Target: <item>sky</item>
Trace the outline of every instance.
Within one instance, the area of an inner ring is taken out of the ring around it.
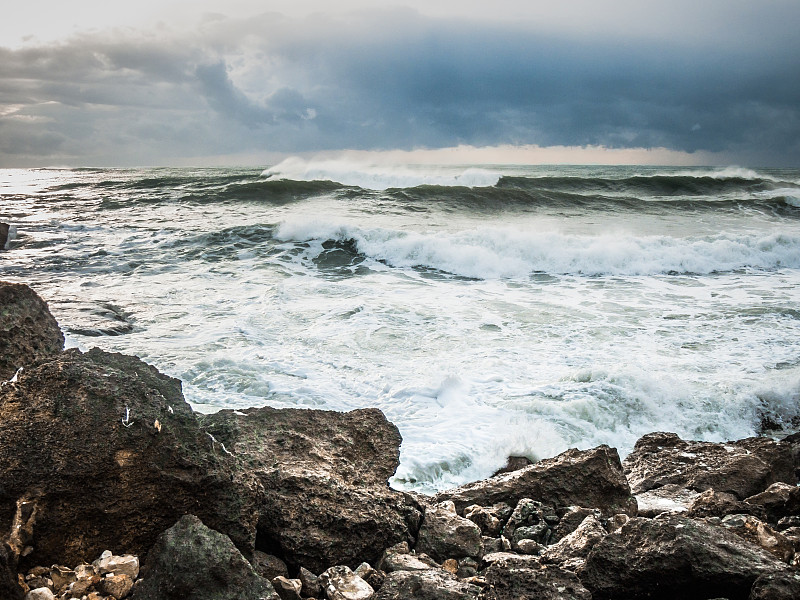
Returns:
[[[269,164],[289,155],[328,156],[343,152],[413,161],[691,164],[800,167],[800,3],[796,0],[607,0],[377,1],[261,0],[142,0],[123,3],[93,0],[30,0],[5,7],[0,27],[0,167]]]

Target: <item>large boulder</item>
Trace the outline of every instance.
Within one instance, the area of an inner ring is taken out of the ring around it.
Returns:
[[[257,574],[228,537],[207,527],[194,515],[185,515],[173,526],[160,535],[147,557],[142,570],[142,578],[134,590],[132,600],[250,600],[280,600],[271,583]]]
[[[64,337],[55,319],[50,312],[47,305],[32,289],[25,285],[9,283],[0,281],[0,381],[11,379],[20,367],[27,367],[38,360],[61,352],[64,347]]]
[[[576,505],[599,508],[607,517],[619,513],[636,514],[636,503],[624,474],[617,450],[604,445],[585,451],[570,449],[553,458],[544,460],[520,469],[439,493],[434,497],[435,502],[453,501],[460,515],[467,506],[475,504],[486,507],[502,502],[515,506],[521,498],[529,498],[557,508]]]
[[[25,564],[78,564],[111,549],[116,553],[145,554],[160,533],[186,513],[197,514],[212,527],[229,535],[247,555],[254,549],[260,483],[235,469],[235,461],[203,429],[181,393],[181,384],[134,357],[94,350],[85,353],[72,349],[24,370],[16,383],[0,387],[0,531],[14,531],[11,540],[16,552],[25,555]]]
[[[354,568],[363,562],[376,564],[385,548],[401,542],[413,542],[420,524],[421,508],[411,495],[389,489],[388,481],[399,464],[400,433],[377,408],[343,412],[263,408],[236,411],[226,410],[200,417],[203,427],[234,456],[239,467],[255,474],[263,485],[265,496],[259,510],[257,549],[281,557],[293,570],[301,566],[318,573],[334,565],[347,565]]]
[[[633,493],[637,495],[671,487],[670,494],[685,491],[693,492],[694,496],[709,489],[734,494],[740,501],[759,493],[775,482],[797,483],[795,459],[795,444],[788,442],[780,442],[767,438],[751,438],[725,443],[686,441],[671,433],[658,432],[646,435],[637,441],[633,451],[625,460],[623,465]]]
[[[723,597],[732,600],[746,600],[753,582],[763,574],[785,571],[788,567],[770,554],[720,527],[674,515],[664,515],[654,519],[634,518],[617,531],[608,535],[596,544],[589,553],[583,570],[579,574],[582,582],[592,592],[593,599],[629,598],[704,600],[711,598]]]
[[[481,531],[478,525],[468,519],[458,516],[452,502],[444,502],[427,508],[424,514],[424,519],[419,532],[416,551],[428,554],[437,561],[443,561],[449,558],[480,557],[483,553],[483,545]]]

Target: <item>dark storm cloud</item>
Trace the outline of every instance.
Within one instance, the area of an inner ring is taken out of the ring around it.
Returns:
[[[772,38],[741,35],[734,39],[651,41],[634,36],[611,39],[548,35],[533,28],[433,20],[404,11],[291,20],[272,14],[242,21],[218,19],[183,37],[81,36],[59,45],[0,51],[0,165],[32,162],[157,162],[176,158],[263,150],[289,152],[335,149],[403,149],[474,144],[600,145],[612,148],[663,147],[675,150],[724,152],[751,164],[800,165],[800,42],[776,30]]]

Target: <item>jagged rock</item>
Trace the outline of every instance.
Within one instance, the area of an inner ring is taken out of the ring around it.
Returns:
[[[494,565],[501,569],[505,569],[520,568],[524,569],[533,568],[537,569],[542,567],[541,560],[538,556],[528,555],[522,555],[511,552],[497,552],[499,553],[486,554],[482,559],[482,563],[486,569]]]
[[[473,522],[457,515],[453,502],[443,502],[426,509],[415,549],[419,552],[428,553],[434,560],[441,561],[449,558],[478,557],[483,553],[483,547],[480,528]]]
[[[664,513],[673,514],[685,514],[700,494],[696,490],[687,489],[675,484],[668,484],[657,488],[636,494],[636,498],[638,506],[638,515],[651,518]]]
[[[38,360],[60,353],[64,347],[64,337],[55,319],[50,312],[47,305],[32,289],[25,285],[8,283],[0,281],[0,381],[11,379],[20,367],[28,368]]]
[[[479,600],[482,588],[471,583],[461,581],[446,571],[437,569],[422,571],[398,571],[388,574],[381,589],[376,593],[374,600]]]
[[[19,600],[23,598],[24,592],[22,588],[18,584],[16,559],[12,551],[5,543],[0,541],[0,598],[11,600]]]
[[[281,576],[288,578],[289,572],[286,564],[279,558],[260,551],[256,550],[253,555],[252,565],[257,573],[261,576],[271,581],[276,577]]]
[[[521,550],[521,541],[526,540],[533,540],[538,545],[545,545],[549,542],[551,535],[551,523],[555,524],[558,520],[552,508],[544,505],[540,502],[523,497],[517,504],[511,516],[503,529],[503,536],[510,541],[513,549]]]
[[[50,578],[52,579],[54,587],[54,591],[58,594],[71,583],[77,580],[77,576],[74,570],[58,565],[54,565],[50,571]]]
[[[32,589],[25,595],[24,600],[55,600],[55,596],[50,588],[44,587]]]
[[[304,597],[308,597],[317,598],[322,594],[322,590],[318,576],[303,567],[300,566],[298,578],[300,579],[302,586],[301,595]]]
[[[117,575],[123,574],[127,575],[133,580],[137,579],[139,572],[139,562],[138,557],[130,555],[116,556],[109,551],[104,551],[100,558],[92,564],[94,570],[97,574],[102,576],[111,573]]]
[[[491,506],[500,502],[515,506],[521,498],[531,498],[559,508],[575,505],[597,507],[607,516],[619,513],[636,514],[636,503],[624,474],[616,449],[604,445],[585,451],[570,449],[553,458],[540,461],[522,469],[439,493],[433,498],[437,502],[453,500],[460,515],[468,505]]]
[[[356,574],[347,566],[336,566],[328,569],[319,576],[320,583],[324,590],[329,600],[368,600],[373,596],[374,590],[369,584]]]
[[[465,508],[463,516],[477,524],[481,528],[482,535],[492,537],[499,537],[503,527],[513,512],[513,508],[505,503],[499,503],[489,507],[484,507],[477,505],[472,505]]]
[[[97,556],[107,547],[137,555],[146,553],[158,535],[186,512],[196,512],[212,526],[230,536],[244,552],[251,555],[255,541],[257,512],[261,488],[253,476],[235,470],[236,462],[202,431],[194,414],[182,395],[180,381],[163,375],[137,358],[93,349],[84,354],[73,348],[23,371],[16,384],[0,387],[0,531],[17,530],[16,546],[29,549],[25,564],[79,563]]]
[[[374,589],[379,589],[386,577],[386,573],[378,569],[374,569],[372,566],[365,562],[359,565],[355,570],[355,574],[360,577],[370,585]]]
[[[389,489],[387,482],[399,464],[400,434],[377,408],[346,412],[264,408],[237,411],[225,410],[201,417],[201,422],[208,432],[232,454],[242,469],[257,475],[265,490],[265,497],[259,508],[258,548],[281,558],[293,569],[304,566],[318,573],[335,564],[357,565],[363,562],[376,563],[384,548],[399,542],[413,540],[419,527],[421,508],[411,495]]]
[[[537,566],[530,568],[502,568],[498,565],[493,565],[486,570],[486,580],[491,586],[485,595],[485,600],[518,600],[522,599],[551,600],[591,600],[591,594],[581,583],[575,574],[553,566]]]
[[[749,600],[797,600],[800,596],[800,573],[793,571],[774,573],[761,575],[754,583],[750,592]]]
[[[623,466],[630,482],[633,493],[637,495],[670,485],[680,489],[701,492],[711,489],[731,493],[741,500],[765,490],[770,484],[780,481],[792,484],[797,484],[795,461],[793,455],[795,443],[779,442],[766,438],[752,438],[724,443],[685,441],[674,434],[658,432],[646,435],[637,441],[633,451],[625,460]]]
[[[721,521],[722,526],[744,539],[764,549],[780,560],[787,562],[793,557],[795,550],[792,542],[752,515],[735,514],[724,517]]]
[[[122,574],[108,575],[102,579],[98,585],[99,591],[104,594],[112,596],[118,600],[123,600],[128,597],[133,587],[134,583],[133,579],[127,574]]]
[[[403,542],[386,549],[383,554],[378,564],[379,569],[388,573],[396,571],[416,571],[427,570],[433,568],[438,568],[438,564],[425,554],[418,555],[412,554],[407,543]]]
[[[492,477],[521,469],[534,463],[529,458],[522,456],[509,456],[505,466],[499,469],[492,474]]]
[[[542,555],[543,562],[557,563],[568,567],[579,566],[575,559],[585,559],[591,549],[608,534],[596,515],[588,515],[576,530],[566,536],[556,543],[546,548]]]
[[[800,517],[800,487],[781,482],[776,482],[770,486],[763,492],[746,498],[744,502],[749,505],[758,507],[764,511],[768,520],[772,523],[776,523],[781,519],[785,517],[796,516]]]
[[[249,563],[227,536],[206,527],[195,515],[185,515],[172,527],[161,534],[148,554],[142,569],[142,579],[134,589],[132,600],[236,600],[280,600],[270,582],[257,574]]]
[[[300,600],[303,585],[299,579],[290,579],[284,576],[276,576],[271,581],[272,584],[275,591],[282,600]]]
[[[718,492],[712,489],[709,489],[697,496],[689,507],[687,514],[689,518],[723,517],[733,514],[751,514],[755,516],[763,516],[764,512],[760,507],[738,500],[734,494],[723,492]]]
[[[458,567],[456,573],[455,573],[458,578],[462,580],[477,577],[479,565],[478,561],[471,557],[467,557],[458,561]]]
[[[617,532],[609,534],[592,548],[579,575],[583,585],[591,591],[593,600],[617,598],[637,599],[641,598],[662,599],[704,600],[714,597],[724,597],[730,600],[745,600],[754,581],[762,574],[782,571],[789,568],[770,554],[722,528],[674,515],[664,515],[655,519],[633,518]]]
[[[484,549],[484,553],[494,553],[499,552],[503,550],[503,546],[501,538],[495,538],[484,536],[482,538]]]
[[[587,516],[593,515],[600,519],[601,514],[599,510],[577,506],[571,506],[561,510],[559,521],[552,528],[550,543],[554,544],[577,529]]]

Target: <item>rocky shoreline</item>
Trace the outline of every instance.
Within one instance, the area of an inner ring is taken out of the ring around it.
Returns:
[[[400,434],[376,408],[347,412],[262,408],[203,415],[194,413],[181,395],[181,383],[130,355],[63,349],[63,336],[44,302],[27,286],[0,282],[0,555],[0,600],[81,598],[86,600],[269,599],[328,598],[332,600],[471,599],[479,600],[660,598],[752,600],[800,598],[800,435],[778,441],[763,437],[720,443],[686,441],[666,432],[644,436],[623,463],[613,447],[574,450],[429,497],[389,489],[387,482],[399,464]]]

